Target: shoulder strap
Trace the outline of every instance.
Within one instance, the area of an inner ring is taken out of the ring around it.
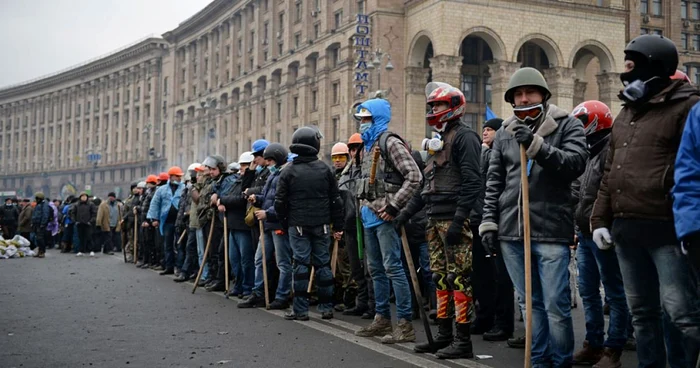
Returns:
[[[390,131],[382,132],[378,138],[378,143],[380,150],[381,155],[383,159],[393,167],[395,167],[392,161],[388,152],[387,142],[389,137],[394,137],[401,141],[401,142],[408,150],[408,146],[402,137]]]

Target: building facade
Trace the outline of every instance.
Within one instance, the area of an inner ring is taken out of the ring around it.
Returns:
[[[430,81],[444,81],[462,89],[468,102],[466,122],[479,131],[488,106],[498,117],[510,116],[510,107],[502,100],[509,78],[519,66],[532,66],[543,72],[553,93],[552,102],[568,110],[586,99],[599,99],[618,111],[625,43],[643,32],[658,32],[673,39],[679,47],[682,65],[696,82],[700,75],[700,5],[694,1],[664,0],[521,0],[517,1],[409,0],[216,0],[159,39],[151,39],[89,64],[55,76],[0,90],[0,142],[5,142],[0,151],[1,190],[58,188],[67,181],[80,188],[86,185],[105,190],[176,164],[184,168],[210,154],[220,154],[232,163],[259,138],[290,144],[293,131],[304,125],[317,125],[324,135],[322,151],[325,156],[336,141],[345,141],[359,126],[352,116],[353,107],[380,91],[392,104],[391,130],[403,135],[415,148],[430,133],[425,124],[425,85]],[[80,118],[59,117],[58,107],[71,111],[83,108]],[[95,152],[103,155],[96,167],[86,158]],[[103,112],[84,114],[101,101]],[[120,95],[124,103],[112,107]],[[47,144],[37,144],[42,136]]]

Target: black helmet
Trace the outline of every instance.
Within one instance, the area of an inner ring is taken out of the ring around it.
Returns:
[[[271,143],[264,149],[263,158],[266,159],[270,159],[274,160],[277,166],[280,166],[287,162],[286,161],[288,152],[284,146],[278,143]]]
[[[138,186],[138,181],[133,181],[132,183],[131,181],[130,188],[132,191],[134,188]]]
[[[300,128],[294,132],[292,139],[292,144],[290,147],[293,153],[297,153],[301,155],[306,154],[310,154],[315,155],[319,153],[320,147],[320,140],[322,137],[318,130],[308,126]],[[305,146],[314,150],[310,150],[297,146]],[[295,152],[300,148],[301,148],[301,152]],[[315,153],[310,152],[315,150]]]
[[[641,55],[648,63],[649,68],[656,76],[670,77],[676,72],[679,61],[678,51],[673,41],[663,36],[652,34],[646,34],[637,37],[628,43],[624,51],[627,56],[630,53],[636,53]]]

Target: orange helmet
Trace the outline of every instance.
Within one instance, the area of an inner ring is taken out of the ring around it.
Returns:
[[[349,149],[348,147],[345,143],[339,142],[332,147],[331,154],[331,156],[342,155],[349,155]]]
[[[158,176],[158,180],[164,182],[169,180],[169,176],[168,173],[164,172],[161,172]]]
[[[688,82],[688,83],[692,83],[688,75],[684,72],[680,70],[676,70],[675,74],[673,76],[669,77],[674,80],[684,80]]]
[[[363,141],[361,136],[360,133],[355,133],[350,136],[350,137],[347,144],[349,145],[356,144],[363,144]]]
[[[438,82],[429,82],[426,88],[427,103],[431,109],[426,116],[427,123],[437,131],[441,132],[445,130],[447,122],[458,119],[465,113],[466,107],[466,100],[464,94],[458,89],[446,83]],[[432,108],[433,104],[441,102],[446,103],[449,108],[433,114]]]
[[[168,176],[184,176],[184,173],[181,168],[177,166],[172,166],[168,171]]]
[[[158,177],[155,175],[149,175],[146,180],[146,184],[147,183],[157,184],[158,180]]]
[[[586,136],[601,130],[612,128],[613,120],[611,112],[608,106],[601,102],[596,100],[589,100],[580,104],[573,110],[572,115],[582,121],[584,125],[584,131]]]

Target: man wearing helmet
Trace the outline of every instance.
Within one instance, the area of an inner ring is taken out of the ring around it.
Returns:
[[[138,253],[139,261],[136,266],[143,269],[150,268],[155,268],[157,263],[160,261],[155,258],[154,247],[155,249],[155,228],[151,224],[147,216],[152,199],[157,189],[158,177],[155,175],[149,175],[146,179],[146,190],[144,195],[143,193],[141,204],[136,208],[138,213],[140,223],[143,230],[143,247],[138,247],[138,250],[142,251]]]
[[[127,240],[125,247],[127,262],[133,262],[134,228],[136,222],[134,210],[139,204],[139,197],[142,189],[139,187],[137,181],[131,185],[131,193],[124,202],[124,217],[122,225],[122,236],[126,238]]]
[[[571,199],[571,183],[583,173],[588,155],[582,123],[557,106],[548,103],[551,94],[542,74],[537,69],[525,67],[516,71],[510,79],[504,100],[513,106],[514,116],[505,120],[495,135],[487,178],[483,219],[479,229],[482,241],[489,253],[503,257],[507,269],[521,301],[525,302],[525,283],[522,208],[520,145],[526,149],[527,162],[523,163],[529,178],[529,186],[533,269],[532,290],[532,337],[532,363],[534,367],[547,366],[565,367],[571,364],[574,346],[568,271],[571,238],[574,233],[574,220]]]
[[[422,175],[407,146],[399,136],[387,131],[391,118],[391,108],[389,102],[383,99],[371,99],[358,106],[356,117],[361,119],[360,130],[365,150],[362,162],[362,177],[357,186],[357,196],[360,201],[360,215],[363,223],[365,247],[370,272],[373,281],[376,303],[376,312],[373,322],[357,331],[355,335],[364,337],[383,336],[383,343],[393,343],[415,341],[415,334],[412,323],[411,293],[401,258],[401,242],[392,222],[420,186]],[[389,304],[390,290],[392,285],[395,293],[398,322],[396,330],[392,328]],[[373,165],[376,169],[376,180],[370,184]],[[375,151],[380,154],[374,166]]]
[[[684,341],[672,341],[668,345],[683,346],[688,364],[695,364],[700,346],[700,301],[693,272],[682,253],[674,226],[673,199],[671,194],[674,184],[674,166],[684,125],[690,109],[700,100],[700,92],[683,80],[671,80],[678,67],[678,53],[673,40],[657,35],[642,35],[632,40],[625,49],[625,71],[620,77],[625,87],[620,96],[624,106],[615,120],[600,188],[593,208],[590,222],[593,240],[599,248],[606,249],[613,246],[618,258],[628,305],[630,309],[637,342],[637,356],[641,366],[666,366],[661,309],[666,312],[685,337]],[[675,184],[688,185],[680,180]]]
[[[189,211],[192,207],[192,198],[191,194],[193,186],[197,183],[197,174],[196,169],[202,164],[194,163],[189,166],[185,175],[185,187],[182,193],[175,226],[175,233],[179,240],[184,232],[184,237],[180,243],[176,244],[178,251],[175,267],[175,282],[182,282],[187,281],[197,273],[197,251],[196,226],[190,226],[192,218]]]
[[[293,163],[282,170],[275,195],[274,208],[277,216],[288,232],[294,261],[293,273],[294,277],[293,285],[294,295],[293,310],[285,314],[285,320],[308,320],[309,303],[307,290],[312,265],[316,273],[315,277],[319,302],[318,309],[324,319],[333,318],[332,298],[333,294],[333,277],[331,272],[329,251],[331,235],[342,236],[343,227],[342,204],[334,176],[330,168],[318,159],[321,135],[318,131],[310,127],[303,127],[294,132],[290,149],[294,153],[298,154]]]
[[[574,364],[596,364],[596,367],[614,367],[620,365],[620,357],[627,338],[627,327],[629,314],[625,298],[624,289],[617,258],[613,250],[599,249],[593,241],[590,229],[590,221],[591,211],[598,192],[608,150],[613,121],[610,109],[600,101],[584,101],[573,110],[572,115],[583,123],[590,155],[584,173],[572,184],[572,191],[577,202],[575,209],[575,226],[578,239],[576,254],[578,269],[578,284],[583,304],[586,321],[586,338],[583,344],[583,348],[574,354],[573,359]],[[604,329],[605,325],[599,286],[601,281],[605,289],[605,299],[610,308],[610,317],[607,338],[604,342]]]
[[[439,328],[434,347],[427,343],[417,344],[414,350],[419,353],[430,352],[434,348],[438,349],[436,356],[442,359],[474,358],[470,333],[470,325],[474,317],[474,307],[471,282],[473,237],[469,224],[469,217],[481,194],[482,180],[480,173],[480,163],[481,145],[478,134],[459,121],[466,108],[466,101],[462,92],[446,83],[432,82],[426,86],[427,105],[431,108],[426,117],[427,124],[439,133],[435,138],[424,140],[424,148],[430,152],[424,171],[425,182],[420,196],[415,196],[412,203],[400,217],[407,219],[413,216],[413,212],[425,206],[428,219],[426,234],[430,255],[430,265],[437,290],[437,323]],[[447,313],[453,309],[455,313],[455,319]],[[456,333],[453,335],[453,322],[456,322]]]
[[[151,202],[147,216],[154,227],[156,227],[163,238],[164,270],[159,274],[164,275],[174,274],[175,259],[174,248],[174,243],[176,239],[175,230],[175,223],[184,186],[182,182],[182,178],[184,174],[180,167],[172,166],[168,171],[169,180],[164,184],[158,188]]]

